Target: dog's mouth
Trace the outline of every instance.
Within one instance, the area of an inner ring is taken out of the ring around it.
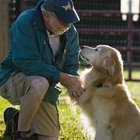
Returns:
[[[91,63],[90,63],[88,58],[86,58],[81,55],[80,56],[81,58],[87,65],[91,65]]]
[[[81,54],[80,55],[81,59],[85,61],[85,62],[89,62],[89,59],[85,57]]]

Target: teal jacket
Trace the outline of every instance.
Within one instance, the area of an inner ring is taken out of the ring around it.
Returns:
[[[74,75],[78,75],[77,71],[79,67],[79,41],[78,34],[74,26],[75,25],[71,25],[70,29],[68,30],[60,37],[61,47],[59,54],[59,55],[54,58],[52,49],[51,48],[49,42],[48,36],[45,30],[45,26],[43,22],[42,15],[40,9],[39,5],[38,7],[26,11],[21,14],[16,20],[13,24],[10,30],[10,46],[9,51],[7,55],[1,63],[0,68],[0,86],[4,84],[8,79],[12,72],[22,72],[29,76],[34,75],[42,76],[47,78],[49,80],[50,86],[44,98],[44,100],[53,104],[56,104],[59,95],[61,91],[59,87],[57,85],[61,71],[67,73]]]

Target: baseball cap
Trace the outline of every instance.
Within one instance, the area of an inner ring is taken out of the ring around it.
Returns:
[[[57,17],[58,19],[64,23],[69,24],[71,24],[79,21],[80,19],[74,7],[73,1],[71,0],[45,0],[42,6],[44,10],[45,9],[47,11],[53,12]]]

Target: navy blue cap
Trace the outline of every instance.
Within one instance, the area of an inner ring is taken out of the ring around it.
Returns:
[[[64,23],[69,24],[71,24],[79,21],[80,19],[75,9],[74,10],[74,5],[72,0],[45,0],[42,6],[46,11],[48,11],[52,12],[56,15],[58,19]]]

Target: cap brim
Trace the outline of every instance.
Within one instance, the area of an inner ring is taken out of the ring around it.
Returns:
[[[74,8],[73,10],[69,10],[64,12],[59,12],[55,13],[59,20],[63,22],[63,23],[70,24],[75,23],[79,21],[80,21],[80,19],[76,11],[75,10]]]

